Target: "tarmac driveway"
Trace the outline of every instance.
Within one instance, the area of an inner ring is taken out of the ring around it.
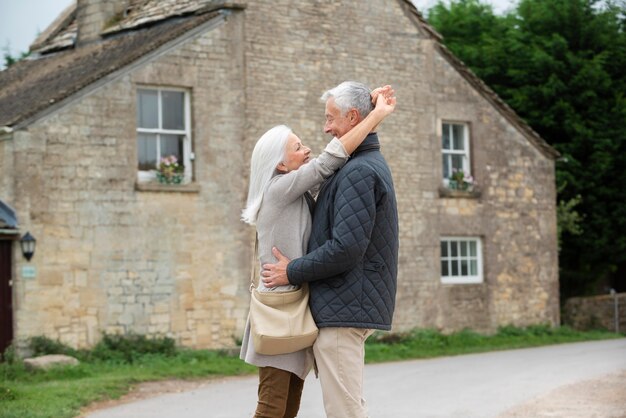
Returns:
[[[579,343],[423,360],[367,365],[365,373],[365,394],[372,418],[479,418],[501,417],[622,418],[626,418],[626,339]],[[207,381],[190,390],[177,393],[169,393],[86,413],[85,418],[248,418],[253,415],[256,399],[256,376],[218,379]],[[325,418],[319,384],[312,374],[306,380],[299,418]]]

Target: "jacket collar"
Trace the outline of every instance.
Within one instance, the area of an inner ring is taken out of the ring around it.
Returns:
[[[360,146],[355,150],[351,156],[354,156],[359,153],[365,151],[369,150],[380,149],[380,144],[378,138],[377,133],[371,133],[367,135],[367,136]]]

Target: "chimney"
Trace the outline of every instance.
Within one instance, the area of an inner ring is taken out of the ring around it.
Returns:
[[[77,18],[78,26],[77,45],[79,45],[99,40],[100,34],[107,25],[118,15],[122,14],[127,6],[128,0],[76,0],[77,4]]]

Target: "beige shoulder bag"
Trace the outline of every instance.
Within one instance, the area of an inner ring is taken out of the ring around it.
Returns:
[[[273,355],[291,353],[312,346],[318,334],[318,329],[313,319],[309,306],[309,291],[308,284],[304,283],[300,288],[286,292],[271,291],[259,292],[255,280],[258,276],[256,267],[258,263],[258,240],[255,239],[255,247],[252,270],[251,283],[250,325],[255,351],[260,354]]]

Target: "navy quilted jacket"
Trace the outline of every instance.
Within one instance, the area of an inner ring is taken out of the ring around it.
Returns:
[[[370,134],[345,166],[323,184],[316,204],[308,250],[308,254],[289,263],[287,270],[289,280],[293,285],[309,281],[311,310],[318,327],[349,327],[390,330],[395,304],[398,250],[398,220],[396,199],[390,170],[380,151],[377,134]]]

